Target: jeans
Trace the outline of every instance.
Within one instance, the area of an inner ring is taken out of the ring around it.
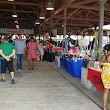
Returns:
[[[23,54],[17,54],[17,70],[20,69],[22,70],[23,56]]]

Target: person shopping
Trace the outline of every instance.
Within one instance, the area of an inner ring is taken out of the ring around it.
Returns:
[[[37,47],[35,41],[34,43],[34,38],[32,38],[34,37],[30,38],[30,41],[27,45],[27,50],[28,58],[29,70],[34,70],[34,61],[36,60],[37,56],[36,55],[36,51]]]
[[[5,41],[1,44],[0,45],[0,52],[1,58],[0,56],[1,62],[2,69],[1,67],[2,78],[1,81],[3,82],[7,81],[5,79],[6,68],[8,68],[10,74],[12,79],[11,82],[11,84],[15,84],[14,75],[13,59],[13,57],[15,54],[15,46],[13,44],[9,43],[9,39],[8,36],[5,36],[3,40]]]
[[[23,41],[21,34],[19,37],[19,40],[16,40],[15,43],[16,50],[17,58],[17,70],[20,71],[22,70],[23,58],[23,57],[26,53],[26,44],[24,40]]]
[[[103,110],[107,110],[107,103],[110,89],[110,44],[108,44],[104,46],[104,50],[105,50],[107,51],[103,53],[105,54],[101,57],[99,66],[100,66],[101,69],[102,67],[102,71],[101,76],[104,87],[103,103]]]
[[[38,45],[38,50],[40,50],[40,60],[42,63],[44,53],[43,44],[41,41]]]

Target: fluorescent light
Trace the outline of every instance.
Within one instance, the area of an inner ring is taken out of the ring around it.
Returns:
[[[11,16],[13,17],[17,17],[17,15],[15,14],[13,15]]]
[[[35,24],[40,24],[39,20],[36,20]]]
[[[52,4],[52,2],[48,2],[46,10],[54,10],[54,8]]]
[[[45,19],[45,17],[39,17],[39,19]]]
[[[15,25],[18,26],[20,25]]]
[[[19,29],[19,25],[15,25],[17,26],[15,27]]]
[[[34,23],[37,24],[41,24],[38,22]]]
[[[9,0],[7,1],[11,1],[11,2],[15,0]]]
[[[18,24],[18,21],[14,21],[14,22]]]
[[[48,11],[53,10],[55,9],[52,7],[51,8],[47,7],[46,10],[50,10]]]
[[[39,19],[45,19],[44,13],[41,12]]]

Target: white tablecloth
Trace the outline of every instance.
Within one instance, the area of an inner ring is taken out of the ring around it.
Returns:
[[[87,79],[88,69],[83,67],[82,68],[81,81],[81,82],[86,88],[90,90],[92,86],[92,83]],[[97,89],[94,87],[93,86],[92,91],[96,91]]]

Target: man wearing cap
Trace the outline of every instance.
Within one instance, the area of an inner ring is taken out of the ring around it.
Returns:
[[[1,64],[2,67],[1,68],[2,77],[1,81],[4,82],[5,82],[5,78],[6,68],[8,68],[10,74],[12,79],[11,82],[11,84],[15,84],[14,75],[13,61],[13,57],[15,54],[15,46],[7,41],[9,41],[9,40],[8,36],[5,36],[3,40],[5,41],[1,44],[0,45],[0,51],[1,59],[0,57],[1,61],[2,66]]]

